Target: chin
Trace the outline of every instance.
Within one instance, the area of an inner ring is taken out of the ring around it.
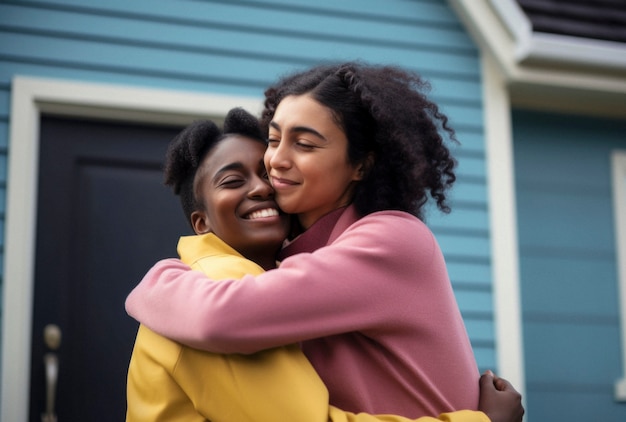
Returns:
[[[284,240],[287,236],[287,230],[282,226],[280,230],[266,231],[262,233],[257,233],[254,237],[255,243],[260,245],[264,245],[264,247],[269,249],[276,245],[281,246]]]
[[[276,199],[275,197],[276,202],[279,207],[284,213],[291,214],[293,213],[292,208],[294,208],[294,205],[297,205],[298,201],[293,198],[290,199],[288,196],[283,196],[282,198],[277,195]]]

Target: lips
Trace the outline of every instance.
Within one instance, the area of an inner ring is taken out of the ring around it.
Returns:
[[[292,180],[282,178],[272,177],[271,179],[271,183],[274,188],[277,189],[285,188],[294,186],[298,184],[298,183]]]
[[[267,208],[263,209],[254,211],[249,214],[245,216],[245,219],[251,220],[271,217],[278,216],[279,214],[278,210],[274,208]]]

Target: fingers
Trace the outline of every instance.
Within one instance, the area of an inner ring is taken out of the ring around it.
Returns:
[[[494,389],[495,385],[495,376],[492,371],[489,370],[484,373],[481,376],[479,381],[481,390],[484,389]]]
[[[492,383],[498,391],[512,391],[516,392],[515,388],[512,385],[509,381],[496,375],[492,371],[488,370],[481,376],[480,380],[481,384],[485,384],[483,387],[486,387],[486,384],[490,383]]]
[[[513,390],[514,392],[514,389],[510,382],[504,379],[497,376],[494,376],[494,384],[497,390],[502,391],[509,391]]]
[[[479,410],[483,411],[490,419],[493,422],[517,422],[521,421],[525,412],[522,402],[521,394],[517,391],[509,381],[496,375],[491,371],[487,371],[480,376],[480,387]]]

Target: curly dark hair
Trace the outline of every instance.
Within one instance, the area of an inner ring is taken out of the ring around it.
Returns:
[[[266,136],[264,136],[257,118],[242,108],[234,108],[229,111],[225,118],[222,131],[213,121],[205,120],[194,121],[173,138],[168,147],[166,155],[164,170],[164,183],[172,188],[175,194],[180,196],[181,204],[185,216],[191,225],[190,217],[193,212],[204,208],[203,203],[194,190],[194,183],[197,172],[205,158],[218,143],[232,135],[242,135],[266,144]]]
[[[426,93],[431,86],[417,74],[397,67],[373,65],[357,62],[337,64],[323,64],[304,71],[287,75],[265,91],[264,109],[260,118],[263,129],[267,131],[276,109],[283,98],[292,95],[308,95],[331,110],[336,121],[345,132],[348,140],[348,161],[354,165],[361,163],[368,157],[373,157],[373,162],[362,181],[357,184],[353,200],[356,210],[363,216],[380,210],[402,210],[423,219],[423,206],[428,200],[428,195],[434,199],[439,209],[447,213],[451,210],[446,202],[446,192],[456,180],[454,171],[456,163],[442,137],[442,129],[451,141],[457,143],[454,130],[448,125],[448,117],[441,112],[436,104],[427,98]]]

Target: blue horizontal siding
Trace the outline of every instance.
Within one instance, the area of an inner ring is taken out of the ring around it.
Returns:
[[[564,315],[575,320],[594,319],[605,319],[614,320],[618,318],[618,306],[615,281],[617,278],[615,261],[611,259],[600,259],[596,260],[567,257],[539,256],[541,257],[527,256],[522,264],[521,271],[524,276],[524,310],[530,317],[534,314],[549,315]],[[563,297],[563,290],[567,290],[567,300],[554,300]]]
[[[615,149],[626,149],[626,120],[602,119],[534,112],[515,111],[513,115],[514,143],[520,250],[520,269],[526,369],[528,414],[535,420],[550,420],[559,407],[559,419],[574,420],[625,420],[626,405],[613,402],[613,383],[622,376],[617,287],[615,244],[612,205],[610,153]]]
[[[545,189],[549,188],[574,192],[593,194],[595,189],[599,189],[606,195],[610,186],[610,157],[605,153],[598,153],[600,148],[603,152],[610,148],[623,147],[624,122],[619,120],[605,119],[584,119],[577,116],[543,115],[537,113],[527,114],[520,112],[514,116],[530,116],[535,120],[532,125],[526,124],[514,128],[516,136],[526,140],[534,140],[540,150],[521,148],[515,150],[517,172],[519,185],[535,184]],[[536,171],[540,167],[541,172]]]
[[[10,88],[8,83],[0,83],[0,286],[3,280],[4,250],[5,241],[4,234],[5,230],[6,198],[7,174],[8,168],[7,164],[8,156],[9,121],[10,105]],[[1,303],[3,289],[0,289],[0,304]],[[0,315],[2,315],[2,309],[0,309]]]
[[[464,101],[468,106],[481,109],[480,99],[482,87],[479,78],[475,77],[473,73],[467,76],[447,72],[440,69],[433,72],[426,71],[427,67],[422,63],[418,62],[418,66],[406,67],[426,77],[430,83],[432,97],[444,101],[448,98],[452,98],[458,101]],[[475,125],[482,126],[482,120],[471,122]]]
[[[494,336],[493,321],[490,319],[478,320],[480,319],[473,319],[465,323],[469,335],[477,344],[492,345],[495,341]]]
[[[9,130],[8,121],[8,116],[4,116],[0,115],[0,153],[5,153],[7,152],[8,144],[8,134]]]
[[[564,386],[560,385],[556,388],[550,385],[528,383],[526,398],[527,402],[537,403],[537,407],[545,410],[538,414],[527,407],[527,414],[528,420],[537,421],[607,421],[616,422],[624,420],[623,405],[616,404],[612,397],[613,393],[612,386],[604,384],[600,386],[596,385],[593,389],[577,389],[575,385]]]
[[[202,64],[201,58],[213,57],[225,60],[229,59],[252,60],[273,63],[290,63],[306,65],[322,60],[344,59],[346,55],[350,57],[359,57],[365,54],[377,53],[377,61],[396,63],[404,55],[408,55],[419,65],[414,69],[426,74],[438,69],[433,64],[448,66],[460,66],[464,69],[476,68],[477,63],[474,57],[460,60],[457,53],[438,50],[430,51],[418,48],[406,49],[389,46],[378,46],[366,40],[362,42],[344,42],[334,39],[326,41],[320,40],[311,40],[287,58],[277,54],[280,49],[266,53],[255,47],[257,35],[252,34],[232,46],[245,45],[249,52],[237,52],[228,44],[220,43],[219,47],[212,48],[211,46],[196,47],[187,45],[181,46],[174,44],[160,44],[152,45],[131,40],[109,39],[77,38],[43,32],[33,31],[29,33],[19,32],[4,24],[1,28],[9,48],[5,48],[5,54],[17,58],[27,56],[46,57],[45,51],[30,49],[38,43],[43,43],[43,47],[49,48],[61,55],[59,61],[71,61],[72,57],[67,55],[73,52],[77,54],[77,58],[90,58],[104,65],[112,66],[119,57],[130,57],[138,51],[142,51],[146,58],[141,57],[136,64],[146,66],[155,65],[152,61],[168,54],[173,54],[173,63],[160,63],[160,65],[176,64],[176,60],[182,60],[180,66],[197,61]],[[97,55],[85,48],[86,45],[93,45],[103,50]],[[229,39],[231,34],[226,33],[219,37]],[[276,46],[277,40],[271,40],[271,45]],[[242,73],[246,68],[236,70]],[[288,40],[291,45],[294,40]]]
[[[259,91],[275,80],[277,75],[285,73],[288,69],[306,66],[302,61],[280,62],[271,57],[262,58],[239,55],[235,56],[218,52],[191,52],[178,49],[147,49],[141,46],[105,44],[82,40],[55,39],[46,36],[8,33],[1,35],[10,47],[1,49],[0,60],[18,65],[31,63],[59,67],[103,71],[113,73],[186,80],[217,82],[231,86],[241,85],[255,88]],[[435,77],[429,78],[440,87],[438,95],[445,96],[447,113],[461,124],[470,124],[476,121],[476,113],[473,106],[459,105],[454,102],[459,99],[459,92],[465,92],[447,84],[445,79],[439,80]],[[334,53],[323,45],[316,51],[308,50],[311,55],[307,61],[308,64],[331,59],[357,59],[370,56],[382,57],[372,48],[367,46],[362,53],[351,47],[342,48],[334,46]],[[445,66],[452,66],[457,60],[452,56],[426,52],[415,52],[410,55],[412,60],[418,63],[433,63],[449,61]],[[396,62],[400,54],[395,54],[385,60],[391,62]],[[383,49],[387,54],[392,53],[387,49]]]
[[[8,85],[6,88],[2,87],[0,89],[0,120],[7,121],[9,113],[10,107],[10,93]]]
[[[448,116],[449,120],[449,124],[454,128],[458,127],[465,128],[472,127],[476,129],[482,129],[482,111],[478,105],[459,101],[459,99],[450,97],[441,98],[431,95],[431,99],[440,104],[440,110]]]
[[[482,290],[489,288],[491,288],[492,280],[491,268],[488,262],[477,262],[479,261],[464,262],[452,259],[448,259],[447,264],[449,275],[455,285],[461,286],[465,285],[476,286]]]
[[[467,125],[463,125],[461,126],[455,125],[456,135],[459,145],[454,148],[455,156],[460,157],[468,155],[483,154],[485,149],[484,140],[483,128],[481,124],[482,120],[479,122],[473,122],[473,126]]]
[[[2,210],[0,214],[4,220],[4,210],[6,210],[6,187],[5,183],[0,183],[0,210]],[[0,246],[4,246],[4,237],[3,235],[0,239]],[[0,227],[4,227],[1,224]],[[0,262],[2,262],[1,259]],[[0,274],[2,274],[1,271]]]
[[[115,40],[116,30],[123,28],[133,21],[133,38],[148,45],[161,43],[166,44],[195,45],[205,49],[205,44],[198,41],[205,39],[214,47],[219,48],[224,31],[233,32],[233,38],[227,42],[244,41],[249,32],[262,36],[255,45],[267,50],[266,42],[272,42],[281,36],[297,37],[304,40],[318,38],[340,42],[357,42],[370,41],[379,46],[387,44],[412,49],[431,49],[442,48],[470,56],[474,49],[460,27],[449,27],[412,21],[389,21],[383,18],[373,19],[364,15],[347,15],[319,14],[313,19],[302,19],[301,13],[277,9],[257,8],[244,8],[231,4],[210,4],[196,12],[192,11],[182,20],[159,13],[160,18],[154,19],[144,13],[131,20],[127,14],[121,17],[105,15],[110,9],[93,10],[91,14],[81,13],[81,20],[62,27],[59,22],[72,22],[78,13],[64,11],[33,9],[26,7],[21,3],[15,6],[9,5],[1,6],[0,12],[14,16],[11,27],[39,28],[36,30],[81,37],[100,37]],[[368,22],[368,31],[362,31],[363,22]],[[252,47],[244,44],[238,46],[241,50]],[[113,30],[106,31],[103,20]],[[32,23],[27,22],[32,15]]]
[[[524,226],[524,230],[520,230],[519,236],[520,248],[532,255],[547,253],[559,255],[568,254],[594,256],[606,256],[614,259],[614,234],[611,193],[608,187],[600,191],[596,190],[592,192],[575,184],[568,190],[552,185],[552,189],[547,190],[542,188],[550,182],[544,182],[544,186],[538,187],[519,184],[518,201],[523,204],[524,212],[531,213],[537,221],[541,220],[542,224]],[[590,231],[587,225],[573,223],[587,220],[591,215],[594,220],[594,230]],[[606,186],[611,182],[607,173],[605,180]],[[589,172],[584,172],[590,177]]]
[[[0,185],[4,187],[6,187],[7,174],[7,158],[6,149],[3,154],[0,154]]]
[[[365,12],[337,18],[321,8],[315,19],[304,19],[298,7],[284,11],[260,2],[242,2],[234,5],[208,2],[172,9],[168,6],[146,9],[145,4],[122,2],[108,2],[104,5],[86,7],[81,1],[49,2],[45,6],[38,2],[20,2],[0,6],[0,27],[6,40],[0,59],[6,62],[7,72],[15,73],[39,66],[34,72],[54,76],[55,70],[61,68],[73,78],[90,79],[89,72],[97,80],[105,72],[111,82],[134,83],[139,79],[145,84],[152,80],[171,87],[195,90],[200,87],[257,96],[279,74],[293,68],[329,59],[372,58],[379,62],[399,63],[423,73],[435,87],[433,98],[445,105],[452,120],[459,125],[471,125],[481,121],[480,106],[476,99],[480,92],[478,59],[474,48],[458,24],[446,27],[445,31],[456,34],[451,43],[452,49],[436,44],[446,37],[437,32],[442,26],[439,18],[428,24],[428,13],[416,8],[411,15],[396,12],[400,16],[421,16],[417,21],[384,23],[378,31],[376,22],[367,24],[367,31],[363,31]],[[292,25],[300,37],[296,40],[299,48],[294,49],[294,34],[285,35],[285,25]],[[360,34],[366,33],[373,39],[342,38],[341,34]],[[378,4],[371,16],[377,16],[381,11],[389,14],[391,9]],[[436,2],[430,2],[430,7],[441,12],[446,8]],[[306,33],[303,22],[311,22],[313,35]],[[459,44],[469,46],[465,54],[459,54]],[[406,42],[413,39],[422,40],[413,47]],[[454,21],[453,16],[447,11],[448,21]],[[459,70],[466,73],[462,75],[450,73]],[[328,24],[324,19],[339,20]],[[356,27],[345,24],[354,20]],[[424,5],[410,4],[411,8]],[[386,25],[394,24],[393,31]]]
[[[487,235],[489,231],[489,227],[488,214],[485,206],[481,209],[474,209],[467,207],[463,207],[457,206],[451,213],[446,215],[439,213],[432,213],[427,216],[426,221],[435,233],[448,233],[455,230],[468,232],[477,235]]]
[[[489,313],[493,313],[493,304],[491,292],[487,291],[483,292],[479,291],[466,291],[462,289],[457,289],[455,292],[460,309],[464,312],[480,314]]]
[[[439,3],[436,8],[424,9],[424,5],[396,2],[392,8],[383,3],[371,1],[365,5],[360,3],[347,13],[337,13],[337,7],[329,8],[319,4],[299,8],[293,1],[291,7],[277,7],[271,2],[235,2],[215,1],[193,2],[160,2],[159,7],[146,8],[153,3],[146,1],[125,2],[121,1],[111,1],[90,5],[81,0],[30,2],[26,1],[10,2],[20,6],[30,5],[51,12],[74,14],[114,19],[161,23],[191,27],[229,27],[239,31],[254,30],[292,36],[326,33],[328,37],[336,37],[349,33],[352,38],[372,39],[377,43],[392,41],[396,43],[421,42],[425,45],[447,46],[459,50],[476,50],[464,33],[462,28],[445,7]],[[415,37],[415,28],[426,27],[429,31],[426,35],[437,35],[433,39]],[[367,22],[367,31],[357,22]],[[39,23],[45,22],[45,16]]]
[[[487,186],[483,183],[478,183],[472,180],[460,179],[455,184],[450,194],[451,201],[453,202],[453,211],[451,215],[454,216],[454,204],[458,202],[466,204],[473,204],[478,207],[486,207],[487,199]]]
[[[460,26],[456,16],[450,14],[446,6],[437,0],[421,0],[407,1],[395,3],[393,8],[381,7],[380,0],[343,0],[339,3],[335,0],[323,0],[315,1],[315,5],[303,5],[292,0],[255,0],[249,1],[243,0],[221,0],[226,3],[236,4],[261,4],[265,7],[272,7],[287,8],[313,14],[317,13],[321,10],[325,13],[336,14],[340,13],[352,16],[366,16],[373,20],[392,19],[407,22],[415,22],[425,21],[440,25]],[[419,8],[420,14],[415,14],[416,7]]]
[[[495,354],[493,345],[489,345],[481,346],[473,343],[473,348],[476,359],[478,363],[478,368],[481,373],[488,369],[497,371],[497,367]]]
[[[589,390],[593,390],[597,385],[611,386],[621,373],[617,370],[621,365],[619,349],[615,347],[613,339],[618,336],[618,322],[616,318],[611,324],[596,324],[590,323],[584,324],[577,321],[571,321],[545,323],[525,322],[524,334],[527,341],[525,360],[533,365],[533,371],[529,371],[527,378],[529,383],[564,384],[575,384],[583,388],[586,383]],[[549,356],[558,354],[559,358],[558,366]]]
[[[484,156],[467,156],[458,160],[457,175],[460,179],[468,178],[471,179],[477,179],[486,180],[486,160]]]
[[[490,246],[489,237],[480,235],[472,236],[464,236],[438,232],[437,235],[437,239],[445,255],[470,257],[477,259],[490,259]]]

